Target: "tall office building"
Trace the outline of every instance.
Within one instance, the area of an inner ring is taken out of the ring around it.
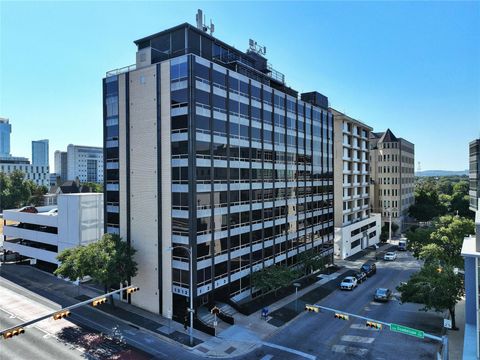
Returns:
[[[6,158],[11,156],[10,153],[10,142],[11,126],[9,123],[9,119],[0,117],[0,158]]]
[[[54,154],[54,161],[55,173],[57,177],[60,177],[60,181],[62,182],[67,180],[68,172],[67,152],[56,150]]]
[[[478,199],[480,196],[480,139],[477,139],[469,143],[469,186],[470,210],[475,211],[479,210],[478,203]]]
[[[77,178],[82,182],[88,182],[103,183],[103,171],[104,167],[103,158],[103,147],[97,147],[74,145],[70,144],[67,148],[67,180],[76,180]]]
[[[244,53],[187,23],[135,41],[138,48],[136,65],[109,72],[104,80],[105,206],[106,231],[118,234],[137,250],[138,274],[132,281],[142,289],[143,296],[131,298],[133,304],[165,316],[173,309],[174,318],[183,319],[191,286],[196,307],[218,300],[244,301],[256,295],[251,286],[251,273],[274,264],[295,265],[301,252],[309,250],[331,259],[333,252],[333,120],[326,97],[316,92],[301,94],[285,85],[284,76],[269,66],[263,52],[252,40],[250,50]],[[167,249],[178,246],[190,248],[192,253],[193,283],[189,281],[189,256],[186,250],[175,248],[171,254]]]
[[[369,246],[378,243],[381,230],[381,215],[370,211],[370,182],[369,139],[372,128],[359,121],[331,108],[334,118],[334,169],[337,169],[334,173],[334,206],[335,214],[334,218],[335,230],[335,255],[342,259],[351,256]]]
[[[69,180],[78,180],[83,183],[86,182],[103,183],[104,175],[104,166],[103,147],[96,147],[75,145],[69,144],[66,152],[64,152],[57,150],[54,157],[55,165],[55,174],[60,177],[61,182]]]
[[[403,231],[408,215],[408,209],[414,202],[414,144],[402,138],[397,138],[389,128],[384,133],[371,132],[370,137],[370,143],[371,181],[370,191],[372,211],[382,213],[382,223],[391,221],[399,226],[399,231]]]
[[[40,165],[49,166],[49,140],[45,139],[46,140],[42,140],[32,141],[32,164],[35,165]]]

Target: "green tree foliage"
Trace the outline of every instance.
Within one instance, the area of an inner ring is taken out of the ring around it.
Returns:
[[[418,227],[416,228],[411,228],[408,232],[407,230],[406,236],[408,240],[407,244],[408,250],[412,251],[413,255],[418,258],[423,247],[429,244],[431,240],[430,241],[430,236],[433,231],[433,228],[426,228]]]
[[[417,178],[415,186],[415,203],[409,209],[409,215],[420,221],[429,221],[439,216],[448,214],[457,215],[473,219],[474,213],[469,210],[468,182],[468,178],[464,176],[450,176],[452,177],[429,178]]]
[[[91,192],[98,193],[102,193],[103,191],[103,185],[99,183],[90,182],[86,182],[81,185],[88,186],[91,190]]]
[[[448,215],[439,218],[434,225],[435,229],[430,236],[430,242],[437,245],[442,250],[439,259],[445,263],[453,266],[463,268],[463,259],[460,253],[464,238],[474,233],[475,229],[473,220],[457,216]]]
[[[252,283],[255,288],[264,292],[276,291],[281,288],[290,285],[290,283],[299,277],[299,272],[291,269],[286,266],[280,265],[275,265],[263,269],[253,273],[252,276]]]
[[[19,170],[16,170],[9,174],[0,173],[0,210],[19,208],[28,205],[33,205],[37,206],[41,204],[42,195],[48,191],[44,186],[37,186],[32,180],[25,180],[25,174]]]
[[[429,180],[417,183],[415,190],[415,203],[409,207],[409,215],[413,217],[419,221],[429,221],[436,217],[444,214],[447,212],[447,208],[440,202],[438,192],[435,183]]]
[[[83,278],[89,276],[98,283],[103,285],[107,293],[112,285],[122,284],[137,274],[137,263],[132,259],[136,251],[127,245],[118,235],[110,234],[105,234],[99,241],[88,244],[88,245],[64,250],[57,257],[61,263],[54,274],[74,280]],[[110,302],[113,304],[113,297]]]
[[[305,276],[317,270],[323,270],[326,265],[326,258],[317,253],[310,251],[304,251],[298,255],[298,261],[301,265],[303,269]]]
[[[390,233],[389,235],[390,230],[389,227],[389,222],[385,222],[381,229],[380,240],[383,242],[387,241],[389,237]],[[396,223],[392,222],[392,236],[398,231],[399,227]]]
[[[401,302],[407,302],[424,304],[424,307],[419,310],[427,311],[432,309],[436,311],[441,311],[448,310],[451,316],[453,329],[457,329],[455,321],[455,304],[465,295],[461,278],[454,272],[453,266],[442,266],[437,262],[430,262],[423,267],[420,271],[412,275],[408,282],[396,288],[401,292]]]
[[[30,189],[31,195],[29,201],[30,204],[35,206],[39,206],[43,204],[43,196],[48,193],[48,188],[45,186],[37,186],[31,181],[29,181],[30,185]]]

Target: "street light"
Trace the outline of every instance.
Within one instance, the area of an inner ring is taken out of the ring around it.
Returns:
[[[388,209],[389,213],[389,241],[393,240],[392,239],[392,210],[398,211],[398,209],[396,208],[390,208]]]
[[[301,285],[300,283],[296,282],[292,284],[295,288],[295,310],[297,313],[298,309],[297,303],[298,301],[298,289]]]
[[[173,251],[173,249],[177,248],[181,248],[187,251],[189,255],[189,260],[190,282],[189,290],[190,300],[190,306],[188,310],[190,314],[190,326],[189,330],[190,346],[193,346],[193,311],[194,313],[193,304],[193,269],[192,252],[192,248],[190,247],[185,246],[181,245],[175,245],[177,246],[170,247],[165,250],[168,251]]]

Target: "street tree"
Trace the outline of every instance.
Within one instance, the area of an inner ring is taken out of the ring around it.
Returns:
[[[457,267],[462,268],[464,263],[461,254],[461,250],[464,238],[475,232],[474,227],[474,222],[470,219],[457,216],[446,215],[439,218],[435,223],[435,230],[430,235],[430,242],[437,245],[442,250],[440,255],[439,251],[435,251],[441,258],[439,259],[450,265]],[[432,247],[430,250],[434,250]]]
[[[283,287],[290,285],[290,283],[299,277],[298,271],[293,270],[283,265],[274,265],[255,272],[252,275],[252,283],[255,288],[265,293],[272,291],[276,291]]]
[[[461,299],[464,294],[464,291],[462,279],[454,272],[454,268],[449,265],[442,266],[439,262],[431,262],[425,264],[421,270],[411,276],[408,282],[396,288],[401,294],[401,299],[402,303],[417,303],[425,305],[420,310],[424,311],[433,310],[439,312],[448,310],[450,314],[452,322],[452,329],[457,330],[455,319],[455,306]]]
[[[137,264],[133,258],[136,251],[117,235],[113,234],[105,234],[99,241],[88,244],[88,245],[64,250],[57,257],[61,263],[59,267],[55,270],[55,274],[72,280],[81,279],[89,275],[96,282],[103,285],[106,293],[109,291],[112,285],[124,284],[137,274]],[[111,297],[111,303],[113,306],[113,297]]]
[[[430,243],[430,236],[434,229],[430,227],[423,228],[425,227],[418,227],[407,231],[406,236],[408,239],[407,245],[409,250],[412,251],[414,257],[418,258],[422,248]]]
[[[303,267],[304,274],[307,275],[317,270],[323,270],[326,265],[326,261],[325,257],[319,254],[312,251],[304,251],[298,255],[298,260],[299,264]]]

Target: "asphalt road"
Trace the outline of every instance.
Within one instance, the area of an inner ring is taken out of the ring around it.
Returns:
[[[8,340],[1,340],[0,349],[0,359],[4,360],[11,359],[37,359],[41,360],[64,359],[84,359],[82,350],[74,348],[71,344],[63,343],[56,338],[51,336],[47,333],[35,327],[30,327],[26,333]],[[6,327],[15,326],[20,321],[12,316],[12,315],[0,310],[0,323],[2,328]]]
[[[428,339],[420,339],[405,335],[392,332],[388,329],[376,330],[367,328],[364,321],[351,319],[347,321],[335,319],[333,313],[325,311],[317,314],[312,312],[301,314],[295,319],[268,340],[272,343],[296,349],[315,356],[319,359],[354,359],[399,360],[434,359],[439,343]],[[377,274],[372,277],[352,291],[343,291],[337,290],[317,304],[391,323],[395,323],[426,331],[435,335],[439,335],[443,324],[442,315],[437,313],[418,311],[421,306],[412,304],[400,304],[397,299],[393,299],[388,303],[376,303],[372,301],[374,292],[377,287],[387,287],[397,294],[395,288],[402,281],[406,281],[413,272],[419,269],[420,264],[407,253],[398,253],[398,260],[391,262],[377,261]],[[268,347],[263,346],[242,359],[304,359],[304,357]]]
[[[0,339],[0,360],[22,360],[43,359],[48,360],[81,358],[94,360],[111,359],[130,359],[135,360],[154,359],[200,359],[184,348],[165,341],[156,336],[142,330],[133,328],[126,324],[89,307],[82,307],[72,311],[72,315],[67,319],[56,321],[49,319],[43,320],[36,325],[27,327],[25,333],[8,340]],[[28,291],[22,287],[0,278],[0,328],[7,328],[21,323],[42,314],[57,310],[60,306],[54,303],[62,303],[66,301],[50,294],[49,299]],[[150,355],[138,349],[143,349],[154,355]]]

